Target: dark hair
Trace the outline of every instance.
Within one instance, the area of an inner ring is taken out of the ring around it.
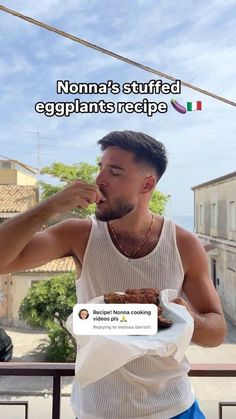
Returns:
[[[139,132],[124,130],[126,131],[114,131],[110,133],[98,141],[98,143],[103,151],[110,146],[116,146],[124,150],[132,152],[134,156],[135,162],[143,162],[154,168],[159,179],[162,176],[166,169],[167,163],[167,155],[166,150],[163,144],[146,134]]]

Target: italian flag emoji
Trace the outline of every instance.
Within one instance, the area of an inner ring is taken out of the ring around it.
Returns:
[[[202,109],[202,102],[200,101],[196,101],[194,102],[187,102],[187,111],[201,111]]]

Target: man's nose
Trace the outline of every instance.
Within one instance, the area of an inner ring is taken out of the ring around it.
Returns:
[[[99,171],[101,172],[97,175],[96,179],[96,183],[99,187],[101,185],[105,185],[107,184],[106,177],[103,171]]]

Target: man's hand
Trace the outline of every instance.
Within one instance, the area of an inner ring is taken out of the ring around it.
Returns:
[[[68,186],[48,199],[47,202],[50,207],[51,205],[53,209],[53,213],[63,213],[75,208],[81,208],[85,209],[88,205],[99,202],[105,200],[105,198],[99,189],[97,185],[91,184],[85,182],[80,180],[76,180]]]
[[[180,297],[178,297],[171,301],[171,302],[184,306],[188,311],[193,318],[194,324],[194,329],[192,339],[192,341],[202,346],[215,346],[214,344],[212,345],[209,343],[205,344],[203,343],[201,338],[199,339],[199,335],[201,336],[201,332],[212,323],[212,328],[213,328],[216,321],[218,320],[219,324],[222,324],[222,316],[221,316],[217,313],[212,313],[200,314],[193,311],[193,310],[186,300]]]
[[[196,323],[199,317],[192,309],[186,300],[180,297],[178,297],[171,301],[172,302],[176,304],[184,306],[192,317],[193,317],[194,323],[194,327],[196,327]]]
[[[183,298],[179,297],[178,297],[173,300],[171,302],[181,305],[185,306],[186,308],[190,313],[191,315],[191,310],[190,306]]]

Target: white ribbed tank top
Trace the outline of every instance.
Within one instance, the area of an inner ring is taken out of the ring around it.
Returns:
[[[188,377],[189,365],[185,357],[181,364],[170,357],[164,358],[156,356],[145,356],[132,361],[124,366],[96,382],[82,388],[76,378],[73,385],[71,403],[77,419],[169,419],[186,410],[194,403],[194,397],[190,381]],[[107,223],[98,221],[92,217],[92,226],[84,257],[83,266],[80,278],[77,280],[76,287],[78,303],[86,303],[91,299],[112,291],[124,291],[128,288],[148,288],[157,287],[162,290],[167,288],[176,289],[181,294],[184,277],[183,268],[176,241],[176,230],[173,222],[165,218],[159,240],[154,249],[147,255],[141,258],[130,260],[119,252],[112,241],[108,230]]]

